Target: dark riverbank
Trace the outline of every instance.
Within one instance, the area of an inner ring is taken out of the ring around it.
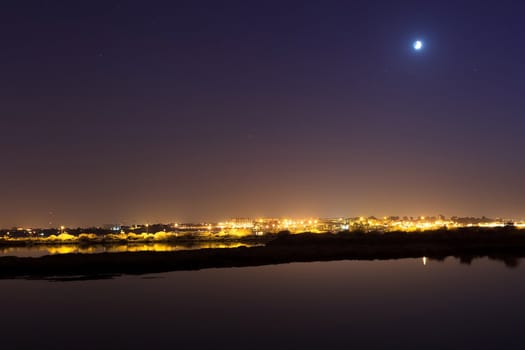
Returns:
[[[449,231],[445,230],[411,234],[399,232],[382,234],[376,233],[304,234],[295,235],[281,234],[264,247],[203,249],[187,251],[84,254],[69,254],[32,258],[0,257],[0,278],[68,279],[77,276],[84,278],[101,278],[129,274],[143,274],[185,270],[195,270],[209,268],[254,266],[295,262],[323,261],[348,259],[353,260],[393,259],[426,257],[430,259],[441,260],[448,256],[459,257],[463,263],[469,263],[473,258],[486,256],[503,261],[508,267],[516,266],[520,257],[525,257],[525,232],[510,227],[494,229],[486,229],[472,228]]]

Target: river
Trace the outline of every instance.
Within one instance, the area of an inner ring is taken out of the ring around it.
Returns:
[[[140,276],[126,276],[108,280],[53,282],[38,280],[0,280],[0,295],[3,305],[0,324],[2,349],[425,349],[500,349],[521,348],[525,322],[523,296],[525,292],[525,268],[523,264],[510,268],[501,262],[483,258],[464,265],[454,258],[437,261],[422,258],[378,261],[346,261],[298,263],[241,268],[223,268]]]

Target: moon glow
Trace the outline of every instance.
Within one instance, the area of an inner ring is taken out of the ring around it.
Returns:
[[[413,46],[414,50],[419,51],[423,48],[423,42],[419,40],[416,40],[413,44]]]

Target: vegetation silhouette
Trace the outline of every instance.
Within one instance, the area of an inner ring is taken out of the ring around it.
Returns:
[[[434,260],[441,261],[448,256],[458,257],[461,263],[470,264],[475,258],[486,257],[503,262],[507,267],[517,267],[520,257],[525,257],[525,231],[509,226],[501,228],[463,228],[455,230],[444,229],[416,233],[396,232],[350,232],[346,231],[333,234],[321,234],[313,233],[291,234],[285,231],[281,232],[263,246],[256,247],[218,248],[165,252],[135,252],[88,254],[68,254],[48,256],[37,258],[0,257],[0,278],[41,278],[45,279],[70,278],[105,278],[125,274],[143,274],[185,270],[195,270],[209,268],[255,266],[283,263],[340,260],[364,260],[412,258],[426,257]]]

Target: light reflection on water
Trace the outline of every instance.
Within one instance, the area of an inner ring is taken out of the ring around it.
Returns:
[[[154,243],[136,243],[116,245],[97,245],[85,246],[73,244],[51,245],[37,245],[22,247],[0,247],[0,256],[34,257],[38,257],[46,255],[66,254],[73,253],[90,254],[107,252],[111,253],[118,252],[133,252],[148,251],[163,252],[185,250],[209,248],[234,248],[242,246],[250,247],[257,245],[235,242],[194,242],[186,244]]]
[[[391,349],[522,349],[522,331],[525,326],[523,298],[525,294],[525,264],[519,264],[510,270],[502,262],[484,258],[465,263],[453,257],[440,260],[418,258],[414,259],[297,263],[241,268],[224,268],[174,272],[143,276],[126,276],[110,280],[79,281],[63,283],[28,280],[0,280],[0,296],[7,301],[3,306],[2,348],[11,349],[67,348],[84,349]]]

